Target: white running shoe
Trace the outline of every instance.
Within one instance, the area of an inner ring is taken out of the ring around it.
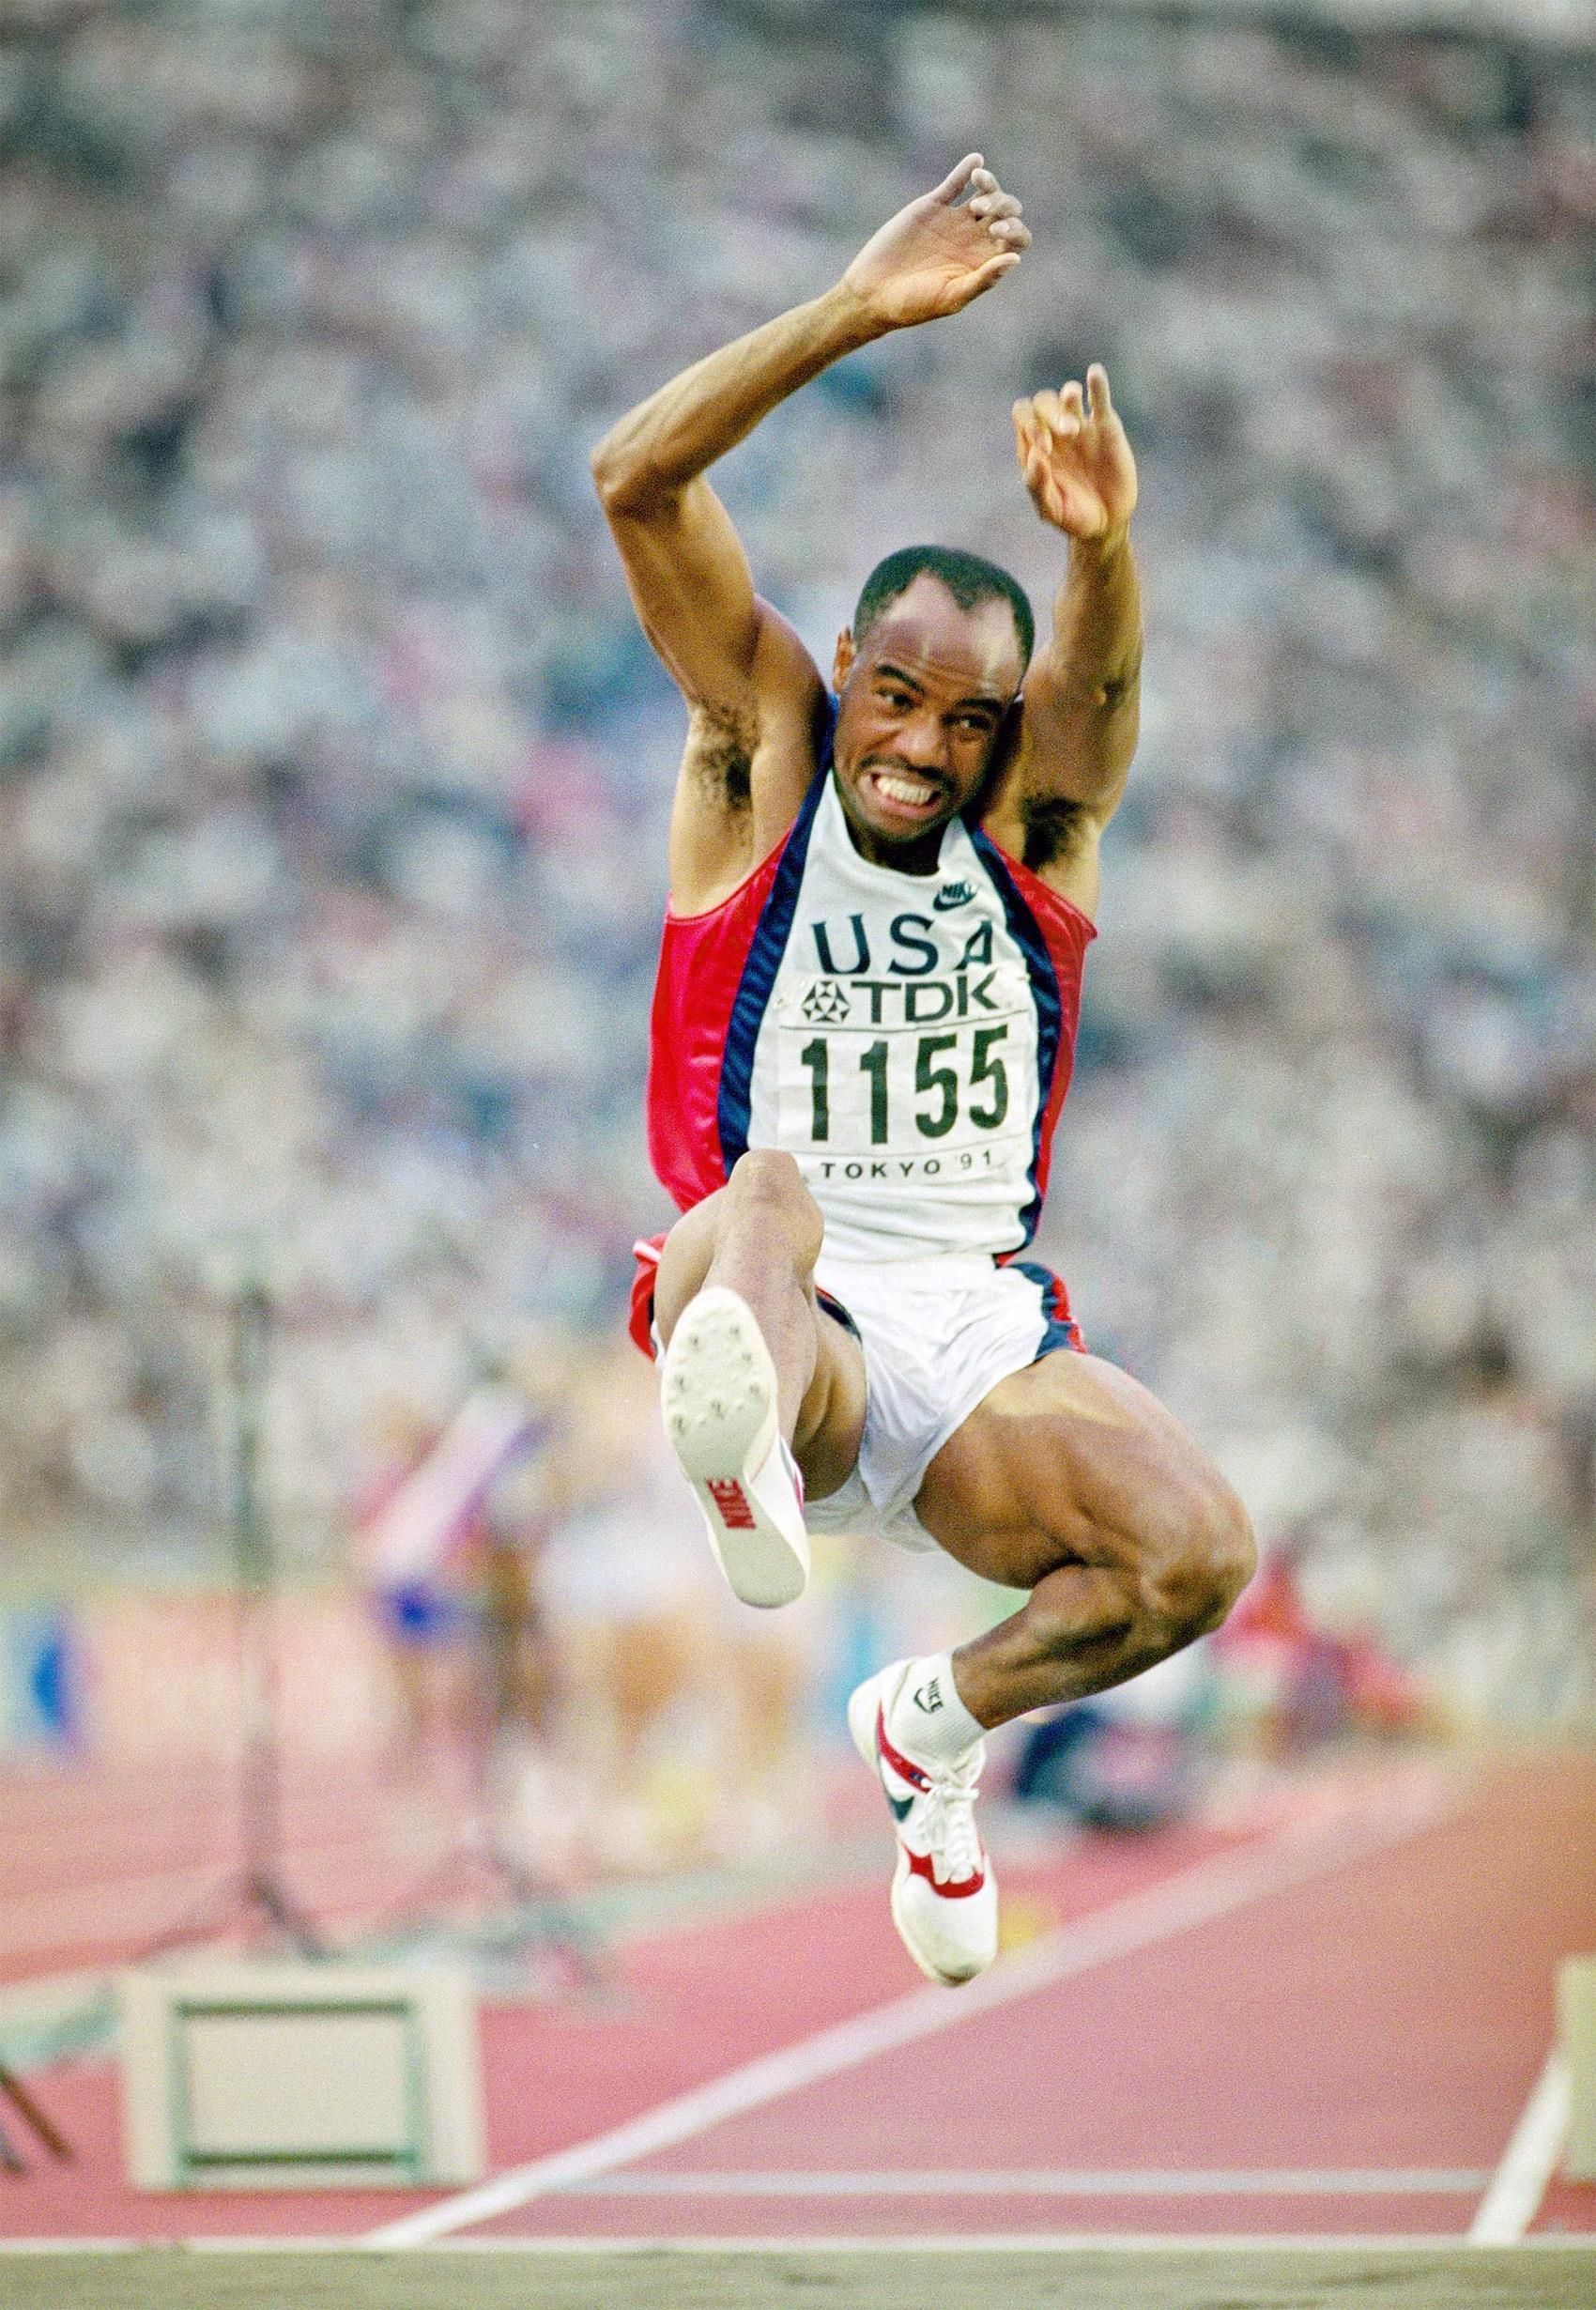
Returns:
[[[876,1772],[894,1817],[898,1848],[891,1898],[893,1920],[911,1956],[930,1979],[950,1986],[968,1980],[987,1968],[998,1951],[997,1886],[973,1815],[978,1779],[985,1759],[985,1743],[978,1741],[956,1767],[922,1765],[906,1756],[888,1735],[887,1719],[910,1664],[899,1660],[860,1684],[848,1702],[849,1731],[861,1756]]]
[[[810,1560],[799,1471],[777,1428],[777,1378],[768,1348],[748,1306],[735,1292],[710,1286],[691,1301],[675,1326],[662,1366],[662,1407],[667,1435],[704,1515],[712,1546],[731,1589],[742,1601],[758,1607],[778,1607],[797,1599],[806,1584]]]

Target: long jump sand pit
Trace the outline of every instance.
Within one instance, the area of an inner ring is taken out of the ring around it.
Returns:
[[[779,2310],[782,2304],[839,2310],[1588,2310],[1596,2298],[1596,2248],[1548,2244],[1497,2249],[1362,2242],[1332,2247],[1255,2245],[973,2247],[638,2248],[626,2250],[456,2248],[400,2252],[161,2248],[12,2252],[0,2256],[0,2310]]]

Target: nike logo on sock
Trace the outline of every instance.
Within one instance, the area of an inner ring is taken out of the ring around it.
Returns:
[[[940,1678],[934,1678],[926,1685],[916,1689],[913,1696],[913,1703],[923,1713],[933,1713],[944,1705],[940,1688]]]

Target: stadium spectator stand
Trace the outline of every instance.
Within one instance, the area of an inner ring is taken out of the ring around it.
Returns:
[[[618,1320],[633,1237],[663,1215],[641,1153],[638,1086],[680,716],[636,633],[585,474],[587,444],[650,381],[832,276],[878,219],[978,141],[1023,196],[1037,240],[1017,281],[964,322],[891,341],[831,372],[732,460],[726,484],[762,586],[823,653],[878,551],[923,536],[991,551],[1045,595],[1055,559],[1012,473],[1009,400],[1103,358],[1142,460],[1150,652],[1143,753],[1111,846],[1081,1051],[1040,1249],[1067,1274],[1086,1328],[1208,1438],[1312,1594],[1377,1593],[1384,1636],[1470,1712],[1533,1721],[1581,1706],[1596,1501],[1596,411],[1591,393],[1596,71],[1590,51],[1537,40],[1036,8],[1011,16],[654,2],[12,0],[0,81],[0,821],[8,896],[0,962],[0,1529],[11,1568],[198,1563],[211,1511],[216,1274],[242,1231],[266,1242],[276,1286],[273,1496],[290,1560],[327,1562],[375,1409],[396,1395],[446,1414],[479,1348]]]

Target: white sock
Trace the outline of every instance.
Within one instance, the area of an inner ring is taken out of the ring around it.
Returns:
[[[950,1652],[913,1659],[886,1717],[888,1736],[914,1761],[930,1766],[957,1764],[983,1736],[984,1729],[966,1707],[956,1689]]]

